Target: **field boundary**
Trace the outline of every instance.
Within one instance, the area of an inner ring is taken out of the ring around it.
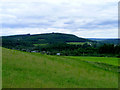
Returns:
[[[86,62],[95,66],[103,69],[109,71],[116,72],[120,73],[120,66],[116,66],[104,63],[100,62],[101,63],[97,62],[87,61],[82,60],[80,61]]]

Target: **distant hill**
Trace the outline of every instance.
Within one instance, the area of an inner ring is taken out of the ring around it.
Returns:
[[[108,39],[101,41],[102,43],[113,44],[120,44],[120,39]]]
[[[36,50],[37,47],[37,50],[41,48],[42,48],[43,51],[44,49],[45,48],[50,47],[52,45],[54,49],[55,45],[60,45],[60,46],[68,43],[69,42],[85,42],[83,43],[90,42],[94,42],[94,41],[87,39],[81,38],[71,34],[55,33],[45,33],[43,34],[38,34],[32,35],[28,34],[20,35],[4,36],[2,36],[2,46],[6,48],[15,49],[25,51],[29,51],[27,52],[34,50]]]
[[[86,38],[90,40],[100,41],[109,39],[111,38]]]
[[[89,40],[93,40],[98,42],[99,43],[112,44],[120,44],[120,39],[116,38],[88,38]]]
[[[31,44],[43,44],[47,43],[50,44],[55,43],[59,43],[74,42],[94,42],[92,40],[81,38],[71,34],[56,33],[44,33],[46,34],[42,34],[30,35],[31,34],[19,35],[7,36],[3,36],[2,38],[3,42],[3,46],[5,44],[15,43],[20,44],[28,44],[26,43]]]

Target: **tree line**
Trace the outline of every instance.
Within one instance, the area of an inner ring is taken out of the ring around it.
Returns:
[[[32,43],[32,39],[30,43],[29,39],[28,41],[25,41],[17,39],[12,39],[8,38],[4,40],[3,38],[2,46],[6,48],[14,49],[28,52],[35,51],[39,52],[43,52],[43,50],[46,54],[55,55],[57,54],[55,53],[61,53],[61,55],[70,56],[115,56],[119,57],[120,55],[120,44],[102,44],[92,43],[91,45],[87,43],[85,43],[82,45],[76,45],[68,44],[64,42],[56,42],[52,43],[54,42],[41,46],[42,45],[35,46],[34,43],[35,41],[34,39]]]

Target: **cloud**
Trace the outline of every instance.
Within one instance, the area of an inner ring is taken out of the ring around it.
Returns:
[[[117,22],[118,12],[117,8],[118,0],[71,0],[33,0],[25,1],[21,0],[19,3],[19,0],[18,1],[14,1],[12,2],[8,0],[4,1],[2,0],[1,4],[0,13],[1,11],[0,17],[2,17],[1,20],[0,25],[1,23],[3,28],[2,33],[3,31],[2,35],[11,35],[15,34],[32,33],[36,34],[38,33],[57,32],[69,33],[77,35],[84,37],[102,37],[104,33],[107,33],[107,37],[118,37],[114,35],[117,35]],[[111,33],[113,33],[115,34],[111,36]],[[88,32],[90,33],[88,34],[84,34]],[[92,36],[93,34],[94,31],[94,36]],[[77,34],[80,33],[82,34]]]

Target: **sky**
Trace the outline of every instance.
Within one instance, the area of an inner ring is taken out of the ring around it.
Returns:
[[[118,0],[19,0],[1,0],[0,7],[0,26],[1,24],[0,36],[4,36],[20,34],[28,34],[28,33],[32,34],[51,33],[53,32],[58,33],[62,33],[73,34],[80,37],[87,38],[117,38],[118,36]]]

